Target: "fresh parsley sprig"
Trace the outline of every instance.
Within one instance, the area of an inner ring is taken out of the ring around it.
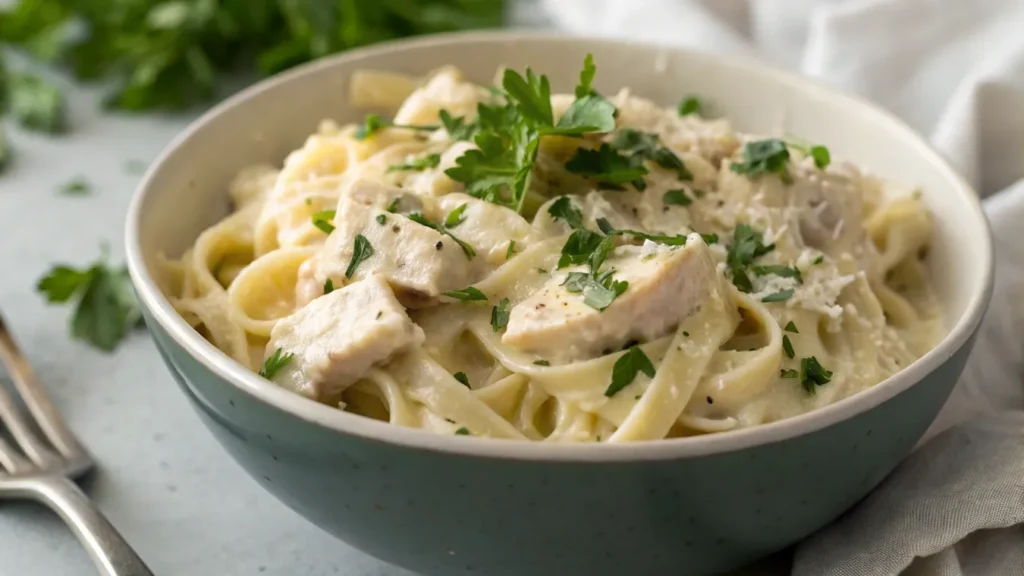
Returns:
[[[734,230],[732,243],[727,250],[727,266],[734,285],[742,292],[749,293],[753,291],[752,283],[747,273],[747,269],[755,259],[774,250],[774,244],[764,245],[763,240],[763,235],[746,224],[739,224]]]
[[[345,277],[350,280],[355,273],[359,265],[364,261],[372,257],[375,251],[367,238],[361,234],[357,234],[354,239],[353,248],[353,253],[348,266],[345,272]]]
[[[75,308],[71,321],[71,332],[73,336],[103,351],[110,352],[124,339],[130,330],[141,324],[141,311],[125,267],[109,267],[105,255],[100,260],[84,270],[64,265],[56,265],[37,283],[36,290],[44,296],[49,303],[66,303],[75,299]]]
[[[468,194],[522,212],[527,194],[541,138],[549,135],[578,136],[590,132],[611,131],[615,126],[615,107],[591,90],[589,83],[593,76],[593,59],[588,57],[584,64],[585,74],[581,74],[581,85],[577,90],[584,95],[577,98],[558,122],[554,122],[550,99],[550,84],[545,75],[536,75],[529,67],[523,76],[512,70],[505,70],[502,81],[502,93],[505,105],[478,104],[478,130],[474,138],[477,149],[469,150],[456,160],[456,165],[445,172],[454,180],[465,184]]]
[[[800,367],[800,380],[808,394],[813,395],[816,393],[816,387],[825,385],[830,382],[833,373],[823,367],[815,357],[802,357]]]

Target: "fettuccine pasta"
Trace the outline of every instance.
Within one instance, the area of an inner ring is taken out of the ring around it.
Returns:
[[[228,190],[236,211],[201,234],[180,260],[167,261],[174,306],[191,325],[232,358],[291,391],[349,412],[435,433],[548,442],[627,442],[721,432],[789,418],[865,390],[906,367],[938,341],[942,322],[922,259],[931,236],[931,217],[914,193],[831,158],[824,146],[735,133],[726,119],[704,119],[690,100],[684,114],[623,91],[606,98],[592,89],[593,63],[588,59],[575,94],[550,94],[545,77],[501,70],[497,88],[474,84],[449,67],[421,79],[364,70],[351,81],[353,102],[378,108],[397,106],[392,122],[371,115],[359,126],[327,121],[279,166],[254,166],[241,172]]]

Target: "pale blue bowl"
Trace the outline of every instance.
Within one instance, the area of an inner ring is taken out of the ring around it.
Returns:
[[[308,65],[256,85],[210,111],[171,144],[145,178],[133,200],[127,222],[127,260],[150,329],[170,370],[211,431],[233,456],[266,489],[302,515],[349,544],[389,562],[429,575],[478,574],[489,576],[713,574],[751,561],[795,542],[837,517],[875,487],[915,445],[945,402],[964,365],[991,293],[993,262],[988,228],[975,194],[926,143],[898,120],[870,105],[799,77],[755,64],[676,49],[614,41],[519,33],[478,33],[411,40],[353,52]],[[280,162],[326,116],[348,121],[362,116],[346,104],[348,74],[361,67],[423,73],[451,62],[479,81],[489,81],[498,65],[531,66],[553,77],[555,89],[570,90],[586,52],[593,52],[598,66],[597,88],[609,94],[623,85],[670,106],[686,93],[701,94],[745,132],[798,134],[883,175],[919,185],[937,223],[930,258],[933,281],[947,313],[949,334],[935,349],[896,376],[863,393],[807,415],[756,428],[700,437],[620,445],[558,446],[421,433],[344,413],[279,389],[229,359],[198,335],[175,313],[159,289],[158,253],[177,255],[227,210],[226,184],[241,167],[258,162]]]

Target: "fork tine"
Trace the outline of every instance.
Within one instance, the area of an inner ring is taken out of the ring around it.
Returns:
[[[0,315],[0,362],[6,367],[23,401],[46,437],[61,454],[68,458],[80,458],[86,456],[86,452],[75,438],[50,400],[44,388],[38,381],[7,328],[2,315]],[[47,458],[41,454],[54,455],[42,445],[26,425],[10,395],[0,387],[0,414],[11,429],[12,434],[32,460],[43,465],[37,458]]]
[[[17,452],[7,441],[0,437],[0,466],[6,469],[9,474],[17,474],[30,471],[32,469],[32,465],[22,457]]]

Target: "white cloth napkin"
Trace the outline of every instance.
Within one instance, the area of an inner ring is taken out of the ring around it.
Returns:
[[[1024,0],[536,0],[557,28],[580,34],[599,34],[759,57],[772,64],[792,68],[868,98],[895,112],[930,139],[982,194],[998,245],[996,292],[972,357],[951,398],[919,447],[867,500],[795,548],[793,576],[999,576],[1024,574],[1024,179]]]

